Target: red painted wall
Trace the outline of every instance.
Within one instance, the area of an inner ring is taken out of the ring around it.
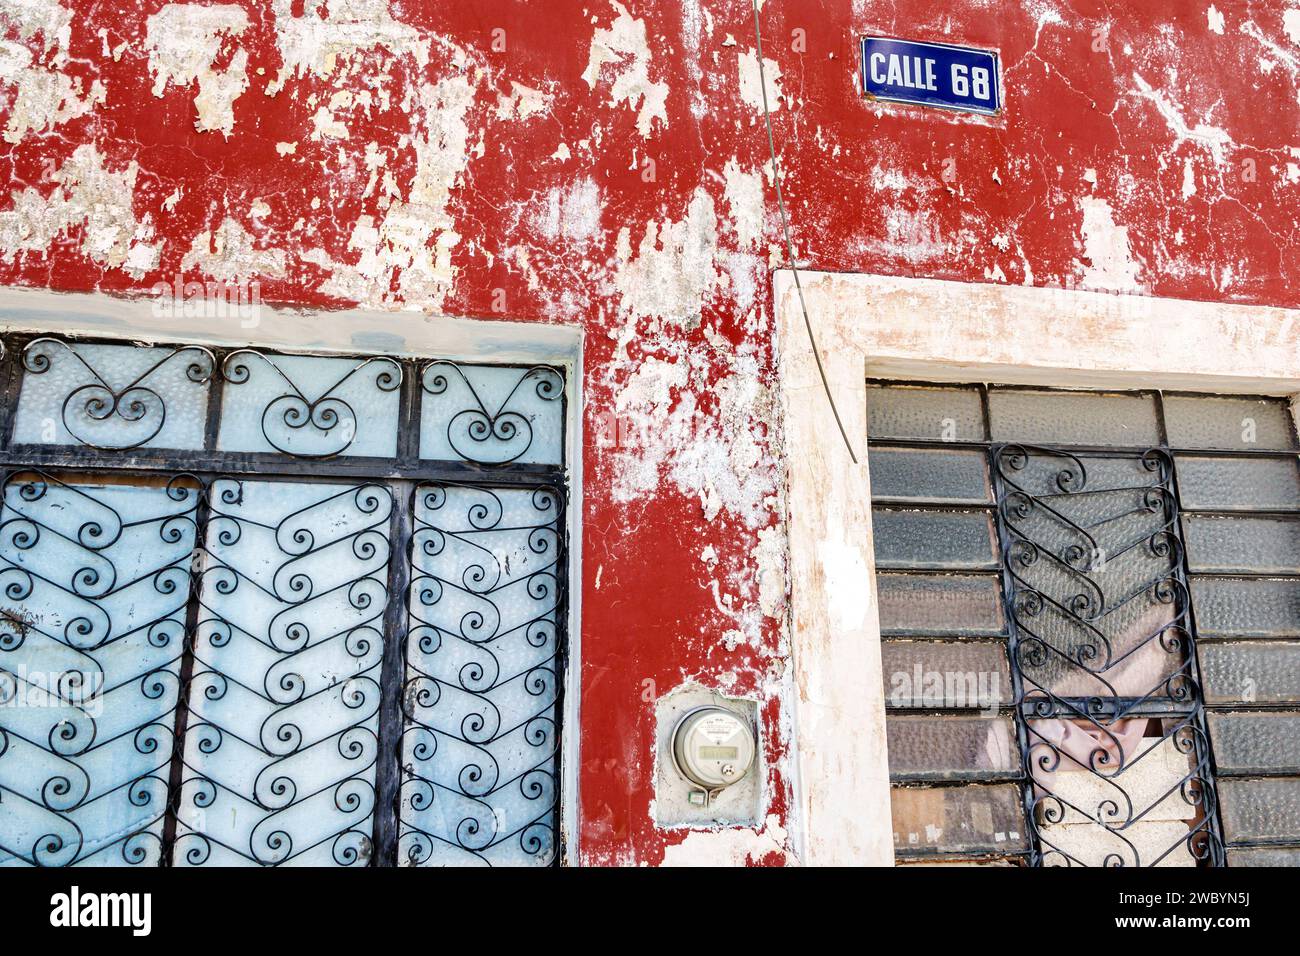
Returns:
[[[164,4],[0,0],[0,172],[0,282],[134,295],[179,278],[259,282],[262,301],[327,308],[353,306],[577,324],[586,329],[582,616],[581,861],[656,864],[687,835],[652,825],[654,697],[690,680],[762,700],[768,821],[733,853],[756,863],[788,859],[790,677],[783,633],[780,442],[772,393],[770,269],[782,262],[753,57],[753,18],[745,0],[646,3],[365,0],[280,0],[160,13]],[[762,11],[779,149],[799,262],[813,268],[1085,288],[1295,306],[1300,232],[1300,4],[1295,0],[1157,0],[1125,4],[1059,0],[770,3]],[[1003,56],[1006,115],[989,121],[865,103],[856,90],[854,36],[866,31],[995,47]]]

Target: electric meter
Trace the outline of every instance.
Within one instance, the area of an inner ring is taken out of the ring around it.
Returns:
[[[755,751],[755,736],[747,721],[732,711],[718,706],[707,706],[691,710],[680,719],[673,732],[671,745],[674,764],[681,775],[700,789],[691,793],[692,802],[708,805],[717,793],[744,778],[753,762]]]

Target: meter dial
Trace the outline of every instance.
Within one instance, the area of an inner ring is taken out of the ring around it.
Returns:
[[[755,756],[755,737],[747,721],[732,711],[715,705],[691,710],[679,720],[672,737],[672,754],[677,769],[686,779],[707,791],[716,791],[738,782],[746,775]]]

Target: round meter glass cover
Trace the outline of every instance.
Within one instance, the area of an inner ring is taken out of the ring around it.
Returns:
[[[673,738],[674,757],[682,774],[699,786],[715,789],[731,785],[744,777],[754,757],[755,744],[753,735],[746,721],[731,711],[718,707],[698,708],[685,715],[679,723]]]

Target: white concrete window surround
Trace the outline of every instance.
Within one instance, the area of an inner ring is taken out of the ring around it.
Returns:
[[[859,460],[853,464],[836,427],[813,358],[792,273],[781,269],[773,278],[788,493],[790,625],[795,684],[796,817],[792,822],[800,860],[809,865],[891,865],[894,858],[867,458],[865,381],[867,377],[1121,389],[1158,388],[1229,393],[1288,395],[1300,394],[1300,310],[900,277],[799,271],[799,277],[831,390]]]
[[[566,674],[562,675],[564,690],[564,728],[578,728],[580,692],[581,577],[582,401],[582,331],[578,327],[536,322],[517,322],[436,317],[416,312],[293,310],[254,304],[237,311],[219,299],[203,299],[201,286],[194,307],[209,314],[185,315],[186,307],[169,299],[123,298],[100,294],[74,294],[6,287],[0,289],[0,330],[116,338],[132,343],[167,343],[257,347],[316,353],[370,353],[397,357],[450,359],[465,362],[546,364],[564,368],[566,383],[565,451],[571,497],[566,509],[570,547]],[[566,731],[561,743],[561,805],[562,863],[578,862],[578,781],[580,734]]]

